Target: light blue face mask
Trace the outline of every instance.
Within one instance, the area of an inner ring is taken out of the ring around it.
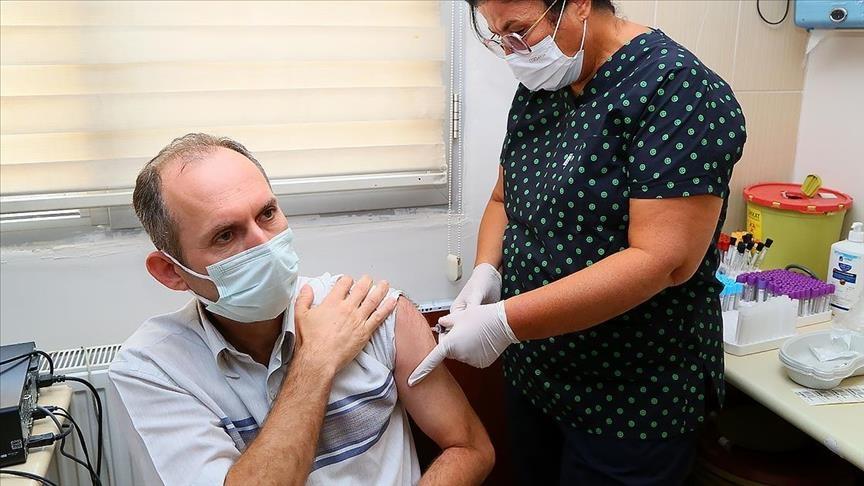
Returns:
[[[251,248],[206,267],[207,275],[200,274],[184,266],[169,254],[162,252],[177,265],[190,274],[214,282],[220,298],[214,302],[192,292],[200,300],[205,304],[208,311],[234,321],[246,323],[268,320],[276,317],[286,309],[292,298],[299,269],[299,258],[293,248],[293,232],[288,228],[265,243]]]

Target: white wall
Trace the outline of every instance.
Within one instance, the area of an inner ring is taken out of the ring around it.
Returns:
[[[7,343],[34,340],[41,348],[50,350],[81,346],[122,342],[147,317],[175,309],[188,298],[187,294],[172,292],[160,286],[144,271],[143,260],[152,247],[148,239],[140,231],[131,233],[95,234],[55,241],[3,246],[0,250],[0,342]],[[313,275],[327,271],[359,275],[365,273],[390,280],[392,284],[406,290],[415,301],[450,300],[464,281],[453,285],[445,278],[444,265],[447,248],[446,215],[438,211],[420,210],[400,212],[392,216],[352,216],[293,218],[291,223],[295,231],[304,274]],[[473,266],[476,229],[497,174],[497,163],[511,97],[516,85],[505,64],[490,54],[468,33],[466,37],[466,94],[463,108],[465,173],[464,188],[466,219],[464,230],[464,263],[466,276]]]
[[[847,213],[847,227],[854,221],[864,221],[864,32],[832,33],[815,47],[808,57],[794,170],[794,180],[801,181],[807,174],[816,173],[822,178],[824,186],[844,192],[852,196],[854,200],[852,210]]]
[[[4,343],[33,340],[43,349],[59,349],[78,346],[122,342],[146,317],[174,309],[189,298],[188,294],[174,292],[164,288],[146,273],[142,262],[153,246],[140,230],[132,234],[92,234],[62,241],[3,248],[0,273],[0,340]],[[327,271],[355,274],[368,273],[391,281],[417,299],[445,298],[452,293],[452,287],[441,271],[446,245],[446,217],[439,214],[410,214],[389,218],[377,217],[372,221],[352,221],[351,217],[291,219],[295,228],[303,273],[313,275]]]

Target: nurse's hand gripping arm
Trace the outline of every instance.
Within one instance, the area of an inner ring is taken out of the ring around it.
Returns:
[[[295,304],[295,322],[297,341],[294,357],[266,422],[251,445],[232,466],[223,484],[298,485],[305,484],[313,459],[332,382],[338,371],[354,358],[368,342],[372,334],[393,310],[397,302],[391,299],[381,304],[389,289],[385,281],[372,288],[372,281],[366,276],[352,289],[352,279],[342,276],[320,306],[312,308],[313,292],[307,285],[302,289]]]
[[[503,235],[507,222],[507,217],[504,209],[503,192],[503,170],[499,168],[499,176],[480,223],[477,252],[475,260],[475,267],[471,276],[450,307],[450,313],[464,310],[468,307],[484,304],[494,303],[500,301],[501,283],[501,276],[497,269],[501,265],[502,257],[502,243]]]
[[[497,269],[488,263],[480,263],[474,269],[471,276],[453,302],[450,308],[450,312],[458,312],[477,305],[499,302],[500,298],[502,278]]]
[[[400,402],[421,430],[441,448],[442,452],[423,474],[420,484],[425,486],[441,484],[456,485],[480,484],[489,473],[494,463],[494,450],[483,426],[471,407],[459,386],[445,367],[437,368],[421,385],[408,388],[407,377],[436,344],[428,323],[408,299],[401,297],[397,306],[395,334],[396,350],[395,378]]]
[[[479,368],[485,368],[494,362],[510,344],[519,342],[508,324],[504,309],[504,301],[499,303],[471,307],[463,311],[443,317],[439,321],[439,325],[451,329],[445,334],[441,334],[437,345],[416,368],[408,379],[409,386],[413,386],[421,381],[446,358],[454,359]],[[465,323],[454,327],[457,320]]]
[[[696,271],[711,243],[723,202],[721,198],[709,195],[661,199],[630,199],[629,222],[629,247],[582,270],[543,287],[510,298],[499,304],[485,305],[447,316],[454,330],[443,336],[436,347],[408,379],[411,384],[417,383],[447,356],[472,364],[472,357],[483,356],[481,366],[490,364],[490,353],[500,355],[512,336],[519,340],[539,339],[584,330],[621,314],[646,301],[667,287],[678,285],[690,279]]]

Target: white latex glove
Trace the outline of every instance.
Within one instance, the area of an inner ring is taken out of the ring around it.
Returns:
[[[509,345],[519,342],[508,324],[503,301],[492,304],[480,305],[442,317],[439,321],[449,321],[450,332],[440,335],[438,344],[418,366],[409,377],[408,384],[412,386],[421,381],[446,358],[455,359],[478,368],[484,368],[492,364],[504,351]]]
[[[495,267],[487,263],[481,263],[474,268],[471,276],[453,302],[450,309],[451,313],[462,311],[471,306],[494,303],[500,301],[501,297],[502,276]]]

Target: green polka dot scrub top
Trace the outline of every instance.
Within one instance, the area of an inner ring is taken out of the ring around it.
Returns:
[[[520,85],[513,102],[501,158],[508,221],[503,240],[503,296],[509,297],[547,285],[628,247],[629,200],[714,195],[724,200],[717,232],[725,219],[729,181],[734,164],[739,160],[746,137],[744,117],[730,87],[695,56],[657,29],[634,38],[605,62],[579,97],[568,87],[555,92],[532,92]],[[659,440],[687,433],[703,420],[710,400],[724,398],[721,307],[718,298],[721,286],[715,277],[719,256],[712,244],[697,272],[687,283],[669,288],[622,315],[584,331],[512,345],[504,354],[505,379],[544,413],[559,422],[588,433],[610,438]],[[663,238],[664,227],[656,228],[657,238]]]

